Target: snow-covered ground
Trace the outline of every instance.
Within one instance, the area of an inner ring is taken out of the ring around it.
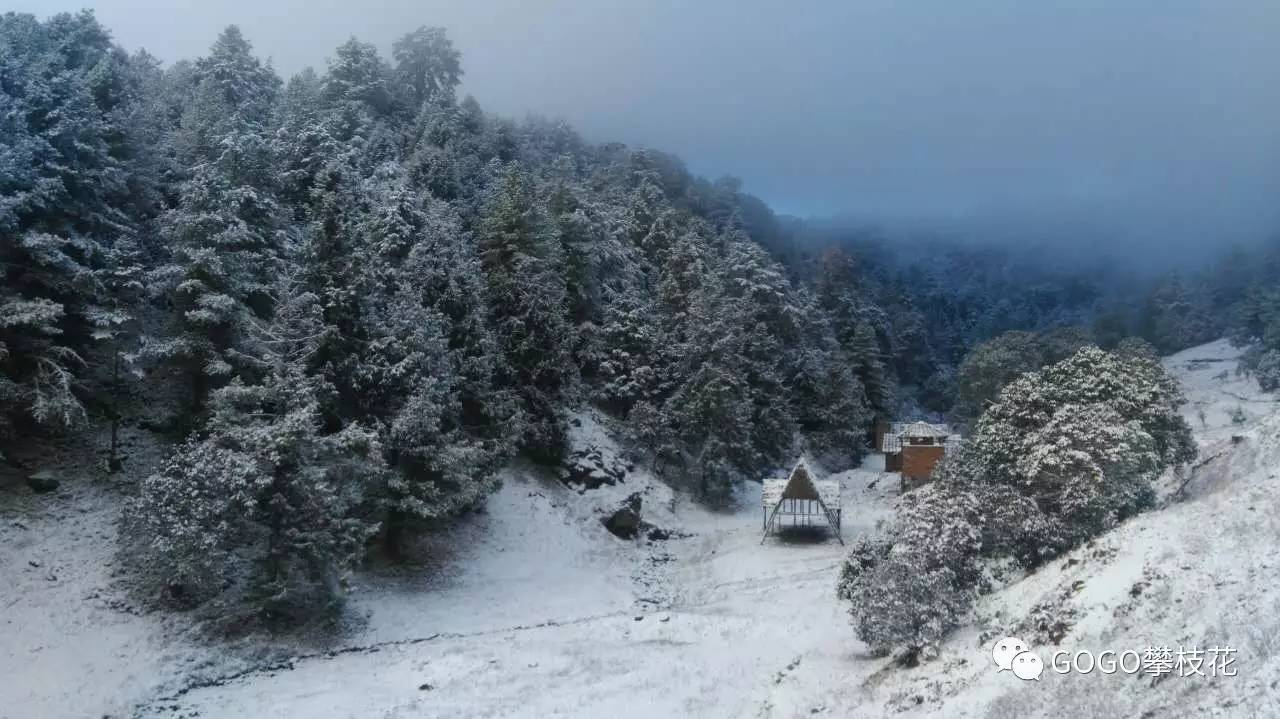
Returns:
[[[0,483],[0,718],[124,716],[141,700],[153,695],[169,680],[201,663],[210,653],[201,645],[177,640],[183,620],[147,612],[130,599],[122,584],[116,544],[116,520],[120,513],[119,495],[94,466],[94,448],[106,443],[76,437],[21,458],[56,473],[62,483],[56,494],[32,495],[22,484],[22,478],[6,468]],[[145,432],[125,432],[125,443],[143,465],[154,461],[154,453]]]
[[[1167,359],[1191,400],[1185,410],[1201,445],[1201,459],[1189,481],[1168,477],[1165,494],[1181,487],[1185,499],[1168,503],[981,601],[973,621],[948,640],[939,659],[910,670],[866,655],[833,591],[844,548],[834,541],[760,540],[759,485],[749,485],[732,511],[707,511],[636,469],[622,483],[580,493],[526,468],[513,468],[485,511],[425,547],[430,561],[410,571],[373,568],[357,577],[351,602],[352,627],[333,644],[276,646],[269,653],[211,649],[152,614],[133,612],[111,577],[114,509],[91,487],[7,505],[0,512],[0,606],[6,638],[0,645],[0,717],[60,716],[341,717],[677,716],[722,717],[867,716],[1156,716],[1168,713],[1266,717],[1280,715],[1280,597],[1280,417],[1273,399],[1234,373],[1237,351],[1221,341]],[[1238,677],[1207,678],[1045,674],[1040,682],[1023,682],[991,666],[990,643],[1006,633],[1024,636],[1047,660],[1053,649],[1139,650],[1155,645],[1236,647]],[[861,469],[841,474],[846,542],[892,516],[897,475],[884,475],[875,456]],[[633,493],[641,494],[643,519],[674,534],[667,540],[616,539],[598,519]],[[584,414],[574,442],[614,450],[601,426]]]
[[[791,692],[798,671],[837,676],[849,662],[864,662],[834,594],[834,578],[844,551],[836,539],[761,540],[760,485],[752,484],[738,500],[738,511],[711,512],[681,497],[643,472],[634,470],[623,483],[581,493],[530,472],[512,471],[484,513],[452,534],[449,561],[419,583],[366,577],[353,598],[353,611],[368,616],[366,627],[348,641],[357,651],[294,660],[288,669],[272,668],[156,703],[155,714],[282,717],[753,716],[761,712],[822,709],[809,697]],[[848,539],[890,516],[898,481],[876,468],[877,456],[864,469],[841,474]],[[683,535],[665,540],[621,540],[609,534],[598,520],[601,511],[640,491],[645,521]],[[611,444],[584,415],[586,442]]]

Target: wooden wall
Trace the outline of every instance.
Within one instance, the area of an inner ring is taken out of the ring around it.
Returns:
[[[945,447],[941,445],[907,445],[902,448],[901,457],[901,469],[904,485],[908,483],[919,484],[928,480],[934,468],[945,454]]]

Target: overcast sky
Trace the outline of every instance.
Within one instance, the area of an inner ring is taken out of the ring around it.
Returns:
[[[321,70],[331,49],[353,34],[388,51],[393,38],[421,24],[446,26],[463,54],[465,88],[489,110],[518,118],[529,112],[568,119],[593,141],[615,140],[673,151],[702,175],[733,174],[781,212],[932,221],[951,218],[990,227],[1026,227],[1050,233],[1085,225],[1105,241],[1153,241],[1181,247],[1246,239],[1280,227],[1280,8],[1276,0],[1066,0],[834,0],[767,3],[745,0],[357,1],[313,0],[99,0],[91,6],[126,48],[143,47],[167,61],[202,54],[222,26],[235,22],[285,76],[310,64]],[[17,9],[43,14],[83,6],[84,2],[16,0]]]

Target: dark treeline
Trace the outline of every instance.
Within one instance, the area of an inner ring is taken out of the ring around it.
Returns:
[[[887,235],[878,231],[788,220],[783,232],[763,235],[764,243],[798,283],[819,288],[839,264],[848,265],[846,286],[855,286],[868,309],[862,315],[872,327],[894,391],[893,409],[901,416],[932,414],[963,422],[974,419],[1003,385],[1022,373],[1058,362],[1086,344],[1111,350],[1139,338],[1160,354],[1168,354],[1224,337],[1251,348],[1244,363],[1267,388],[1280,386],[1280,326],[1267,330],[1279,315],[1280,241],[1227,248],[1205,266],[1153,273],[1096,256],[1083,262],[1066,248],[1041,247],[1034,250],[1003,244]]]
[[[474,99],[457,97],[462,61],[442,29],[424,27],[399,38],[389,59],[355,38],[335,49],[326,69],[281,80],[232,26],[200,58],[163,67],[153,56],[118,48],[90,12],[47,19],[8,13],[0,21],[0,447],[88,423],[148,422],[170,435],[173,454],[140,483],[128,523],[144,558],[187,597],[248,597],[275,611],[337,596],[340,574],[374,545],[394,555],[412,530],[474,508],[496,485],[497,470],[518,454],[545,464],[563,459],[570,412],[589,403],[616,417],[639,457],[672,482],[712,502],[801,450],[837,470],[858,462],[873,417],[951,411],[963,397],[962,367],[973,346],[1012,330],[1034,331],[1046,347],[1113,346],[1133,331],[1170,350],[1220,335],[1226,306],[1253,308],[1242,328],[1280,348],[1274,297],[1235,274],[1160,282],[1135,314],[1096,274],[1039,270],[993,251],[938,244],[919,248],[814,235],[813,228],[780,219],[732,180],[706,181],[665,153],[586,143],[564,124],[534,119],[519,124],[485,114]],[[122,412],[126,398],[149,398],[139,417]],[[1028,362],[1038,367],[1066,355],[1046,348]]]

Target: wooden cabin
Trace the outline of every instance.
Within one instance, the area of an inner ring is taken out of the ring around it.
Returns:
[[[952,434],[947,426],[922,422],[915,422],[892,426],[891,431],[882,437],[881,445],[885,454],[885,471],[901,473],[903,492],[929,481],[936,466],[943,457],[958,446],[958,435]]]

